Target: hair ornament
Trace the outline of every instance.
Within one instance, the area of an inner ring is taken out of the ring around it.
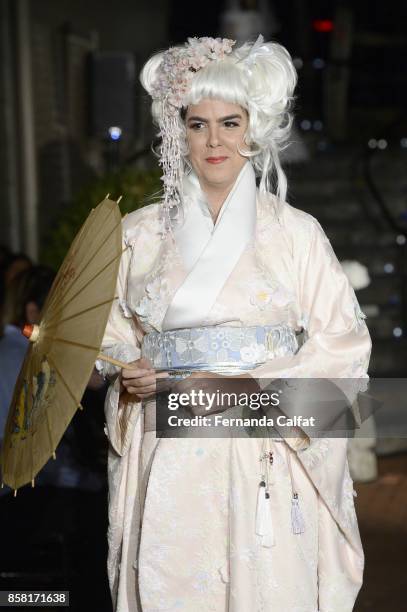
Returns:
[[[274,52],[270,46],[264,43],[264,37],[260,34],[257,39],[253,44],[250,49],[247,55],[240,59],[239,62],[243,62],[251,77],[252,72],[251,68],[257,60],[259,56],[266,55],[270,56],[274,54]]]
[[[163,55],[162,61],[157,72],[157,76],[152,85],[151,96],[163,106],[159,124],[160,130],[159,134],[162,140],[159,164],[163,170],[162,179],[164,186],[163,208],[164,238],[171,226],[171,220],[179,208],[181,203],[180,189],[182,184],[183,170],[183,164],[180,144],[182,133],[178,115],[184,100],[189,91],[191,82],[196,72],[205,67],[209,62],[223,59],[227,54],[231,53],[235,41],[227,39],[203,37],[201,38],[189,38],[186,44],[182,47],[174,47],[167,50]]]
[[[153,85],[151,94],[153,99],[162,100],[168,107],[168,114],[176,115],[182,105],[184,97],[188,93],[190,83],[197,71],[203,68],[211,61],[224,59],[225,55],[231,53],[235,40],[203,37],[201,38],[189,38],[184,47],[174,47],[169,49],[163,54],[163,58],[158,71],[157,77]]]

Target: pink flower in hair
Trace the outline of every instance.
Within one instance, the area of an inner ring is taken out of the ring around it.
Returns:
[[[183,165],[181,153],[181,130],[177,116],[182,106],[196,72],[208,65],[210,61],[223,60],[226,54],[231,53],[235,40],[205,37],[203,38],[189,38],[184,47],[167,49],[158,70],[157,78],[153,84],[151,94],[154,99],[162,103],[162,117],[160,121],[160,135],[162,139],[160,163],[163,172],[162,179],[164,186],[163,209],[163,217],[164,223],[163,238],[171,225],[170,210],[173,206],[178,207],[181,202],[180,192],[183,170]]]
[[[182,99],[188,91],[192,79],[195,73],[206,66],[211,61],[224,59],[225,55],[231,52],[235,41],[228,39],[216,39],[206,37],[202,38],[189,38],[184,48],[171,48],[164,53],[157,77],[152,89],[152,95],[154,99],[166,100],[168,104],[167,112],[174,116],[182,105]]]

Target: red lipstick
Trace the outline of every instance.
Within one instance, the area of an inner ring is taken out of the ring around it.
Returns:
[[[206,158],[206,161],[209,163],[213,164],[217,164],[221,163],[227,159],[227,157],[226,156],[222,156],[220,157],[210,157]]]

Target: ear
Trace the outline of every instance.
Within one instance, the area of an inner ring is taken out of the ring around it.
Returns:
[[[35,302],[31,301],[26,304],[25,308],[25,312],[26,322],[29,324],[37,324],[39,323],[40,315],[40,310],[36,304]]]

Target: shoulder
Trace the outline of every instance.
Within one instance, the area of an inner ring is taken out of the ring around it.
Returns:
[[[266,215],[276,223],[278,223],[280,231],[283,230],[284,234],[295,244],[301,244],[308,245],[317,237],[327,240],[325,233],[318,220],[310,214],[300,209],[293,206],[287,202],[279,202],[274,194],[268,193],[265,202]]]
[[[323,230],[318,220],[310,214],[285,202],[281,208],[281,217],[285,227],[289,230],[300,232],[302,234],[307,234],[323,232]]]
[[[159,220],[160,207],[160,203],[154,203],[149,205],[143,206],[129,213],[123,217],[123,231],[129,230],[135,227],[141,223],[147,224],[150,223],[154,223]]]
[[[124,242],[128,245],[133,245],[135,240],[142,238],[151,238],[155,235],[159,236],[160,230],[160,203],[154,203],[140,208],[126,215],[122,221],[123,236]]]
[[[311,259],[318,259],[331,262],[336,264],[336,257],[329,240],[318,220],[308,213],[285,203],[283,207],[283,215],[282,219],[286,234],[292,245],[292,252],[297,255],[299,265],[303,265]]]

